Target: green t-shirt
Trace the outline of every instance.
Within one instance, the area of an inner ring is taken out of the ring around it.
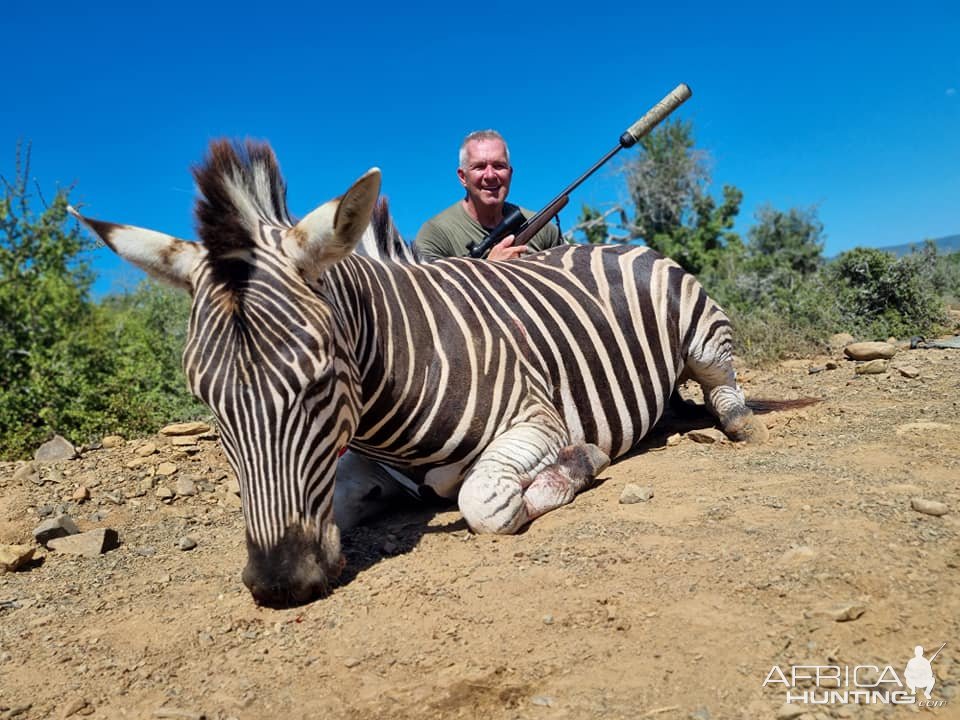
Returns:
[[[430,261],[448,257],[467,257],[467,245],[471,242],[480,243],[490,231],[467,213],[459,201],[425,223],[418,232],[413,245],[423,259]],[[564,244],[558,228],[554,222],[549,222],[528,243],[529,251],[534,252]],[[528,219],[535,214],[521,207],[524,217]]]

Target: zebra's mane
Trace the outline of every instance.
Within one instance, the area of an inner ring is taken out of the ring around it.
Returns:
[[[383,260],[389,260],[408,263],[419,263],[419,257],[414,248],[405,242],[394,224],[391,216],[386,198],[380,197],[377,202],[372,213],[370,226],[365,233],[355,252],[358,254]]]
[[[243,143],[220,140],[212,142],[204,162],[194,167],[193,174],[200,194],[195,209],[198,235],[214,262],[229,256],[231,252],[252,247],[260,221],[280,227],[292,227],[297,222],[289,213],[286,202],[286,185],[275,156],[269,144],[248,139]],[[401,237],[392,220],[386,198],[380,198],[374,207],[370,225],[357,248],[358,254],[380,259],[404,262],[417,262],[416,252]]]
[[[198,236],[214,261],[233,251],[252,247],[260,221],[286,228],[295,224],[288,211],[286,203],[286,187],[275,156],[269,144],[248,139],[243,143],[220,140],[212,142],[208,153],[203,163],[193,168],[193,174],[200,194],[195,209]]]

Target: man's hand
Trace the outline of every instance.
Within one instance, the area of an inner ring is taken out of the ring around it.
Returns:
[[[512,246],[516,235],[510,234],[492,248],[488,256],[487,260],[508,260],[515,259],[522,256],[527,250],[527,245]]]

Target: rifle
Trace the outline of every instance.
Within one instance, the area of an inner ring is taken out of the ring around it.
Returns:
[[[569,203],[569,195],[597,170],[622,149],[631,147],[652,130],[693,94],[686,84],[681,83],[620,136],[618,144],[564,190],[540,211],[527,220],[523,216],[519,208],[515,206],[506,214],[501,222],[479,243],[472,242],[467,245],[468,257],[481,258],[494,246],[510,234],[515,234],[514,245],[524,245],[564,208]]]

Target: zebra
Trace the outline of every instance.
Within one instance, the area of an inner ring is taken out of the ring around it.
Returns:
[[[657,423],[680,382],[691,377],[701,385],[706,405],[731,439],[762,442],[768,431],[747,406],[734,372],[730,321],[692,274],[646,246],[565,246],[509,263],[453,258],[423,264],[401,239],[379,194],[381,173],[371,168],[342,194],[296,221],[287,211],[285,183],[269,144],[219,140],[193,172],[199,194],[195,209],[199,242],[73,214],[115,252],[157,278],[190,292],[192,304],[183,364],[190,391],[210,407],[218,423],[223,448],[240,484],[248,554],[242,578],[259,605],[300,604],[328,594],[344,565],[334,507],[339,473],[370,473],[358,483],[362,490],[387,477],[456,502],[468,526],[477,533],[514,533],[538,516],[572,501],[612,461],[628,453]]]

